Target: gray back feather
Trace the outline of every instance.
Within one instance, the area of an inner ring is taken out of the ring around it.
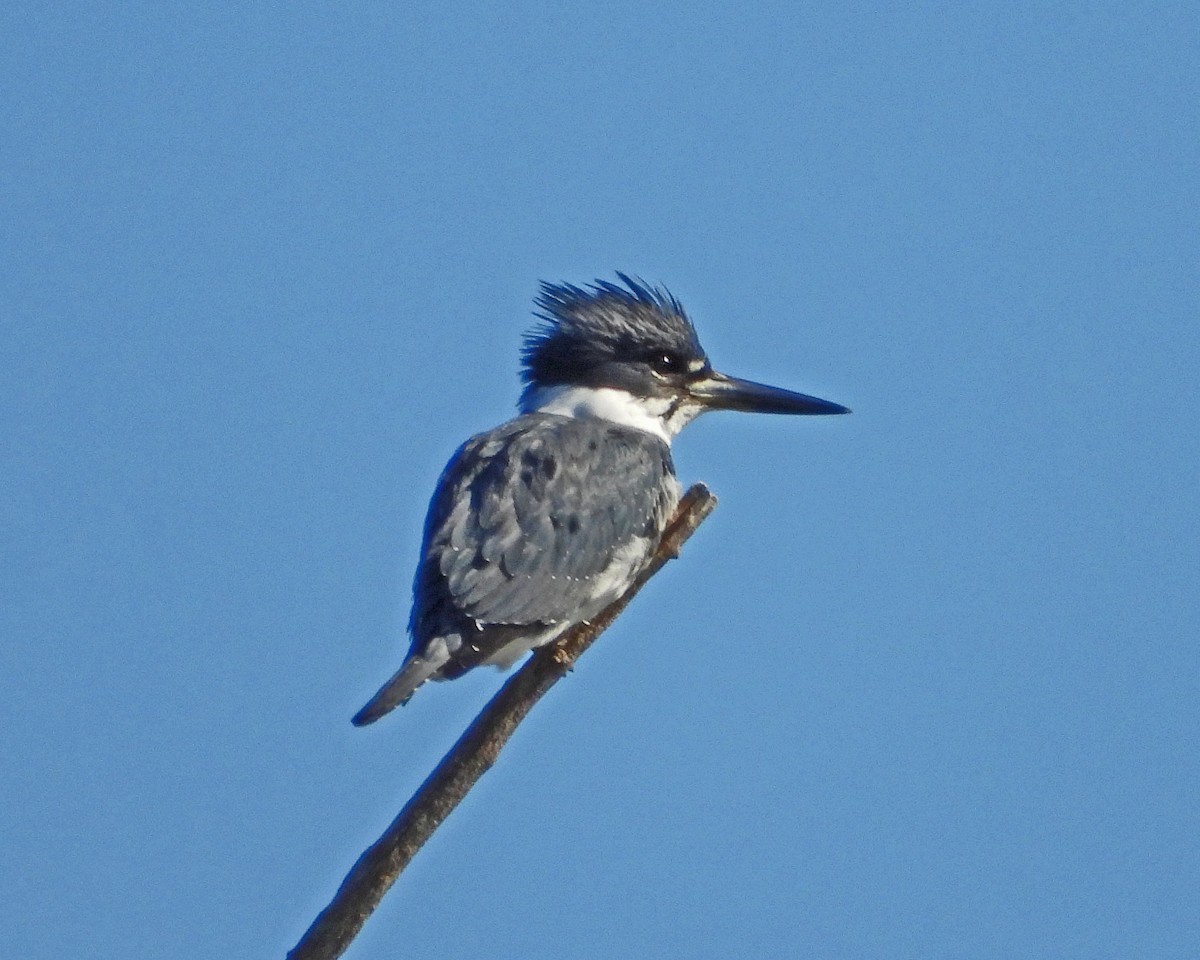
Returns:
[[[414,585],[415,600],[412,615],[413,653],[419,653],[431,638],[469,632],[479,660],[486,659],[492,646],[512,639],[512,626],[549,625],[592,617],[613,598],[599,593],[599,586],[624,564],[641,567],[680,496],[668,447],[648,433],[597,420],[586,421],[532,412],[471,439],[459,450],[442,475],[427,519],[423,552]]]

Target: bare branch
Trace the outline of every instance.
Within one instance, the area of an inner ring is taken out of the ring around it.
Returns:
[[[291,960],[331,960],[340,957],[407,864],[485,771],[495,763],[500,751],[535,703],[572,668],[575,662],[615,619],[646,582],[672,558],[717,504],[716,497],[702,484],[695,485],[684,495],[647,568],[625,594],[592,620],[573,627],[560,640],[539,650],[493,697],[377,841],[360,856],[335,895],[287,957]]]

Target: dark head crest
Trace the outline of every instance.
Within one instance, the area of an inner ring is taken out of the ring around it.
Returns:
[[[665,352],[688,360],[705,358],[694,328],[680,303],[668,291],[618,272],[621,285],[598,279],[586,288],[568,284],[543,283],[535,302],[540,325],[526,336],[522,353],[522,378],[526,384],[547,385],[561,383],[603,385],[604,371],[609,364],[636,361]]]

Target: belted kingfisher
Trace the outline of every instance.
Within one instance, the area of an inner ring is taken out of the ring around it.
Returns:
[[[682,495],[669,451],[672,438],[701,412],[716,409],[785,414],[844,414],[848,409],[832,402],[720,374],[713,369],[682,306],[668,291],[618,273],[622,285],[599,280],[587,287],[543,283],[536,304],[541,324],[524,339],[520,416],[468,440],[452,457],[439,481],[427,515],[410,621],[411,645],[404,664],[353,718],[354,725],[368,725],[409,699],[426,680],[451,680],[484,663],[507,668],[528,651],[553,641],[573,625],[593,617],[621,595],[644,568]]]

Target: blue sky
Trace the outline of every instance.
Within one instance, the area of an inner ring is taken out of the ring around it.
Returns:
[[[15,3],[0,12],[0,304],[0,717],[0,895],[13,957],[281,956],[502,678],[491,670],[422,691],[406,709],[363,731],[348,719],[398,662],[423,511],[438,472],[460,440],[509,416],[517,395],[516,358],[538,279],[584,282],[622,269],[665,284],[687,305],[718,368],[847,403],[853,417],[808,420],[711,415],[675,443],[681,479],[707,481],[722,501],[698,535],[526,723],[498,765],[416,859],[346,956],[473,957],[1194,958],[1200,950],[1200,676],[1197,201],[1200,12],[1187,3],[736,4]]]

